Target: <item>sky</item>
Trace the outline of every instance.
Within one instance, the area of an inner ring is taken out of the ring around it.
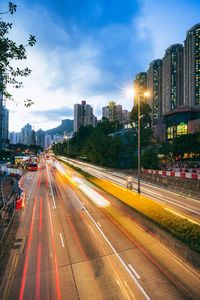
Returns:
[[[14,96],[14,102],[7,101],[7,106],[10,111],[9,131],[18,131],[28,122],[33,125],[35,130],[41,128],[45,130],[58,126],[63,118],[73,118],[73,105],[84,100],[93,106],[95,115],[100,118],[102,106],[106,105],[110,100],[114,100],[117,104],[122,104],[124,109],[132,110],[133,100],[125,94],[124,90],[130,85],[138,72],[147,71],[150,62],[155,59],[162,58],[167,47],[175,43],[183,43],[187,30],[200,21],[200,0],[194,0],[98,0],[12,0],[17,6],[17,12],[13,15],[4,15],[3,19],[13,23],[13,28],[9,36],[18,43],[26,44],[29,34],[36,35],[37,44],[32,48],[27,48],[27,59],[21,63],[15,61],[14,65],[23,67],[28,66],[32,71],[31,75],[23,80],[23,88],[19,90],[13,90],[8,88]],[[29,108],[25,108],[22,102],[26,99],[32,99],[35,104]],[[0,11],[5,11],[9,1],[0,0]]]

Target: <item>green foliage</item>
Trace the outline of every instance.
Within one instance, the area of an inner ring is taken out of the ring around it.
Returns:
[[[146,148],[141,154],[141,164],[144,169],[158,169],[158,154],[156,149],[154,148],[148,147],[150,148]]]
[[[178,137],[172,141],[167,143],[161,143],[160,145],[159,154],[162,154],[166,160],[173,160],[177,158],[182,159],[183,159],[184,155],[187,154],[191,155],[194,158],[198,160],[200,156],[200,132],[196,132],[192,134],[183,135]]]
[[[21,88],[23,83],[21,80],[21,77],[26,77],[30,75],[31,71],[30,69],[26,67],[23,69],[16,67],[15,69],[12,65],[12,62],[18,60],[18,61],[23,60],[27,58],[26,53],[26,47],[29,46],[31,47],[35,45],[36,41],[35,36],[31,35],[30,36],[26,45],[21,44],[17,45],[13,40],[9,39],[9,33],[12,28],[13,24],[12,23],[8,23],[4,21],[0,18],[0,76],[1,80],[0,81],[0,89],[7,98],[12,99],[12,95],[6,91],[6,85],[9,84],[13,86],[11,87],[17,88]],[[13,3],[9,2],[8,8],[9,7],[8,11],[2,12],[1,14],[11,13],[12,15],[16,10],[17,6]],[[25,106],[30,107],[34,102],[29,99],[25,101]]]
[[[140,105],[141,124],[141,129],[143,128],[147,128],[151,126],[151,116],[150,118],[151,109],[149,105],[147,103],[141,102]],[[138,105],[135,105],[132,110],[130,115],[131,121],[137,125],[138,121]]]

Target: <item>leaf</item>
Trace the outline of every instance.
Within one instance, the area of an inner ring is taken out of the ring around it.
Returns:
[[[30,99],[26,99],[24,102],[24,106],[26,107],[30,107],[30,106],[34,105],[34,101]]]
[[[15,3],[9,2],[9,11],[12,15],[15,11],[16,12],[17,5],[13,4]]]

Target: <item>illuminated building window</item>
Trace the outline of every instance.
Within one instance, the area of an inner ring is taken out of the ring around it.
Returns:
[[[173,139],[173,127],[168,127],[167,130],[167,139],[169,140]]]
[[[179,123],[181,124],[177,125],[177,131],[176,129],[177,135],[177,136],[184,135],[188,133],[188,128],[187,124],[183,123]]]

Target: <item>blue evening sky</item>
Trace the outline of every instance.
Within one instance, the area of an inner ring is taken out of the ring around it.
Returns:
[[[175,0],[153,0],[66,0],[53,1],[41,0],[16,0],[17,12],[12,16],[4,16],[4,20],[12,21],[14,25],[11,37],[18,42],[25,43],[30,33],[36,36],[37,42],[36,46],[28,51],[28,59],[23,65],[28,65],[33,71],[30,77],[24,80],[24,88],[19,91],[13,91],[16,103],[8,104],[10,111],[10,130],[18,130],[28,121],[37,128],[47,129],[58,125],[63,118],[73,118],[73,105],[84,99],[94,107],[94,111],[97,116],[101,117],[101,107],[107,104],[109,100],[114,100],[128,110],[132,108],[133,102],[123,92],[126,86],[130,85],[136,73],[142,71],[146,71],[150,62],[155,59],[163,57],[165,49],[173,43],[183,43],[187,30],[195,24],[200,22],[200,1],[194,0]],[[35,104],[31,109],[26,109],[19,103],[28,98],[35,100]],[[8,1],[1,0],[0,11],[5,10]]]

